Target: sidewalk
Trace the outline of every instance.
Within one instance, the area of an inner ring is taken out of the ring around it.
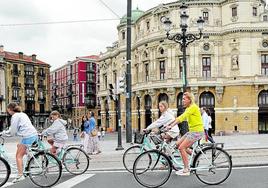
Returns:
[[[268,165],[268,135],[238,135],[218,136],[214,136],[214,140],[218,143],[224,143],[224,147],[232,157],[233,166],[241,166],[264,165]],[[127,148],[131,146],[131,143],[126,143],[126,136],[124,132],[122,135],[122,142],[123,150],[116,151],[117,145],[117,133],[107,133],[104,139],[100,141],[100,145],[102,153],[95,155],[90,155],[90,164],[89,169],[90,171],[107,170],[124,170],[124,167],[122,161],[123,154]],[[10,156],[15,160],[16,144],[20,140],[17,138],[7,138],[6,141],[5,146]],[[72,141],[72,136],[70,133],[68,144],[80,144],[81,140],[77,142]]]

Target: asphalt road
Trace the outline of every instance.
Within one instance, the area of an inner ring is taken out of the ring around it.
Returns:
[[[221,184],[216,186],[212,186],[206,185],[201,182],[193,175],[186,177],[179,177],[173,172],[168,182],[162,187],[165,188],[183,187],[184,188],[207,188],[205,187],[214,188],[241,188],[239,187],[248,188],[268,188],[268,180],[267,176],[268,172],[268,167],[250,167],[246,168],[244,167],[242,168],[234,168],[229,178],[225,182]],[[124,171],[115,171],[103,172],[89,172],[83,175],[79,176],[74,176],[67,173],[63,174],[63,175],[59,183],[53,187],[58,188],[71,188],[69,187],[78,188],[108,188],[106,187],[115,188],[137,188],[142,187],[135,180],[132,174]],[[37,187],[33,185],[27,177],[25,180],[14,185],[7,186],[13,188],[33,188]],[[11,181],[12,179],[8,180]]]

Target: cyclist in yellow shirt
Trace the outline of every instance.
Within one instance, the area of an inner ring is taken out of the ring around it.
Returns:
[[[186,91],[183,95],[183,106],[186,108],[184,113],[175,119],[175,121],[169,126],[172,127],[184,121],[188,121],[189,130],[181,139],[177,141],[177,145],[179,150],[180,151],[184,166],[184,169],[180,170],[175,173],[178,175],[185,176],[189,176],[190,174],[189,163],[187,153],[191,153],[190,152],[189,148],[191,147],[193,143],[202,138],[204,134],[204,130],[203,126],[202,117],[199,108],[195,103],[194,101],[194,97],[191,93],[187,92]]]

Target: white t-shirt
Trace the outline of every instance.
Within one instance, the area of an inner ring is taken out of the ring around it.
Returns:
[[[212,120],[211,116],[208,116],[208,128],[211,129],[212,129],[212,125],[211,124]]]

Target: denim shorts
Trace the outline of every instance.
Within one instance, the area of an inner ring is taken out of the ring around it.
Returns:
[[[198,141],[199,140],[204,136],[204,132],[188,132],[181,138],[185,137],[183,138],[194,141]]]
[[[24,137],[21,141],[21,145],[22,144],[30,146],[36,141],[38,140],[38,136],[36,135],[31,137],[25,138]]]

